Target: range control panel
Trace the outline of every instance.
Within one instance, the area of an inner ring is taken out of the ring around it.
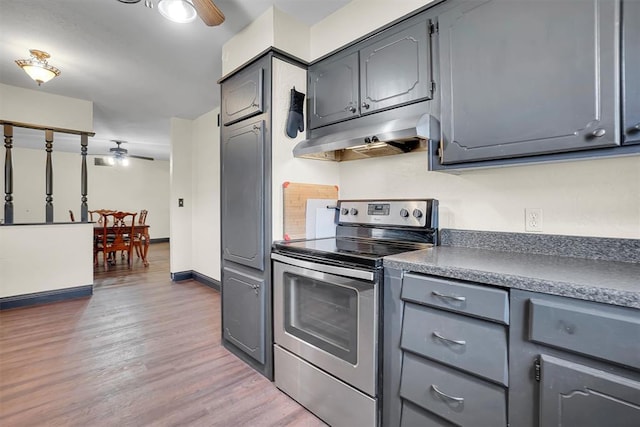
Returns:
[[[423,228],[433,228],[437,227],[437,200],[431,199],[425,199],[421,200],[341,200],[338,202],[339,216],[338,223],[345,224],[356,224],[378,226],[386,226],[393,227],[397,226]]]

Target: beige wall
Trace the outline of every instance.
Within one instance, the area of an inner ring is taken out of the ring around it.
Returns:
[[[314,25],[310,29],[310,59],[314,60],[335,50],[397,19],[407,15],[419,8],[433,2],[435,0],[353,0],[323,20]]]
[[[192,144],[193,122],[185,119],[171,118],[171,149],[170,172],[171,181],[169,202],[170,206],[170,269],[172,273],[177,272],[188,271],[192,269],[192,215],[194,202],[193,197],[192,168],[193,163],[192,154]],[[184,207],[178,207],[178,198],[184,198]]]
[[[200,117],[193,122],[192,145],[192,165],[193,201],[192,224],[193,229],[192,246],[192,270],[220,281],[220,173],[219,169],[220,159],[220,129],[217,125],[217,116],[220,110],[218,108]]]
[[[290,91],[293,86],[300,92],[306,93],[306,71],[298,67],[278,59],[273,59],[273,80],[272,127],[272,164],[274,165],[272,173],[272,228],[274,240],[283,240],[283,189],[282,184],[287,181],[295,182],[339,185],[338,163],[317,161],[311,163],[307,160],[294,158],[292,152],[294,145],[305,138],[305,132],[299,133],[295,139],[289,138],[286,134],[286,123],[290,102]]]

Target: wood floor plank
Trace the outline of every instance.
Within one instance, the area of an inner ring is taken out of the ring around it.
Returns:
[[[269,381],[221,346],[220,293],[194,281],[172,282],[169,277],[169,243],[151,245],[149,254],[150,266],[146,268],[136,258],[130,271],[123,261],[105,271],[101,263],[96,269],[94,279],[94,295],[89,298],[0,311],[0,426],[245,426],[271,427],[278,426],[321,427],[325,424],[279,390]]]

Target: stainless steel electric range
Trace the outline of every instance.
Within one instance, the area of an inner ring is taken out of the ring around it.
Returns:
[[[332,238],[275,242],[272,250],[274,294],[274,371],[275,385],[333,427],[376,426],[380,421],[381,371],[379,365],[382,346],[382,305],[384,289],[383,257],[404,252],[428,248],[438,243],[438,201],[433,199],[417,200],[339,200],[336,209],[336,236]]]

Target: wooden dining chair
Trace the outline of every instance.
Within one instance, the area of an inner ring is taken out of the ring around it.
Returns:
[[[103,214],[103,232],[96,246],[95,255],[97,260],[97,252],[103,252],[103,261],[106,269],[107,267],[109,258],[116,260],[115,253],[119,251],[127,252],[127,258],[128,266],[131,267],[131,256],[133,251],[134,239],[134,230],[137,213],[125,212],[112,212]],[[110,257],[113,252],[114,256]]]
[[[142,257],[142,248],[143,244],[146,244],[145,239],[141,233],[136,233],[134,240],[134,247],[138,258]],[[148,211],[143,209],[140,212],[138,219],[138,225],[146,225],[146,219]]]

